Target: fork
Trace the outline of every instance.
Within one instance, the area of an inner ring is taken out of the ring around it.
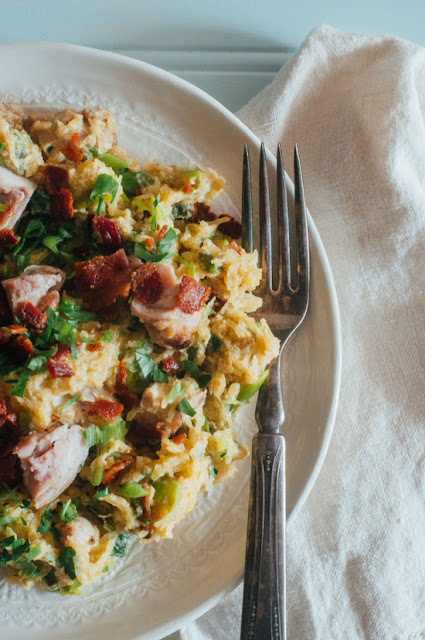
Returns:
[[[253,438],[251,475],[242,615],[241,640],[284,640],[286,636],[286,589],[285,524],[286,520],[285,479],[285,438],[280,432],[284,421],[284,411],[281,387],[280,363],[282,351],[289,338],[304,319],[309,304],[309,250],[305,203],[300,162],[297,147],[294,151],[295,199],[295,228],[291,234],[290,229],[284,169],[280,144],[277,153],[277,251],[272,249],[272,229],[265,148],[262,142],[260,154],[259,189],[260,261],[262,269],[262,278],[258,293],[264,301],[260,316],[265,318],[274,334],[281,340],[279,355],[270,367],[269,374],[259,393],[255,416],[259,431]],[[243,170],[242,203],[242,245],[246,251],[253,252],[253,213],[249,148],[245,144]],[[296,278],[291,270],[291,258],[296,267]],[[292,244],[290,237],[296,238]]]

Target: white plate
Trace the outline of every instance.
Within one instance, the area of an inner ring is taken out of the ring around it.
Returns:
[[[47,640],[79,636],[79,640],[98,638],[105,640],[158,639],[205,612],[240,582],[243,572],[247,500],[250,464],[249,458],[242,463],[234,478],[214,488],[208,497],[203,497],[191,516],[176,528],[174,539],[142,547],[136,543],[130,556],[96,587],[88,589],[83,596],[66,598],[36,589],[29,592],[7,585],[0,577],[0,615],[2,640]],[[234,116],[212,98],[184,81],[152,66],[124,57],[88,48],[59,44],[0,44],[0,99],[29,107],[104,106],[119,116],[119,144],[142,160],[152,155],[159,161],[187,163],[190,159],[201,166],[211,166],[226,178],[227,188],[214,209],[237,215],[240,207],[242,149],[249,141],[254,172],[260,141]],[[314,224],[310,218],[312,281],[311,304],[308,316],[286,349],[284,357],[284,397],[286,409],[285,433],[287,440],[287,507],[289,522],[309,493],[321,467],[331,435],[338,397],[340,370],[340,331],[337,301],[327,258]],[[240,419],[239,436],[248,445],[255,430],[252,403]],[[274,171],[274,157],[269,153],[269,170]]]

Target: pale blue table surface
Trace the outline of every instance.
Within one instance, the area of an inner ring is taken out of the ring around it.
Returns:
[[[291,53],[295,51],[312,28],[325,23],[346,31],[385,33],[400,36],[425,46],[425,0],[407,0],[403,2],[376,0],[359,0],[352,2],[337,0],[301,0],[290,2],[283,0],[219,0],[210,3],[203,0],[179,2],[168,0],[143,1],[138,0],[0,0],[0,42],[27,41],[51,41],[81,44],[126,53],[160,66],[180,75],[207,91],[231,109],[236,111],[269,82]]]

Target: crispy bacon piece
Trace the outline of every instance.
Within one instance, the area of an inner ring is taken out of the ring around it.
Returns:
[[[183,312],[190,314],[200,310],[208,299],[211,291],[211,287],[205,287],[201,285],[194,279],[185,275],[182,279],[177,300],[177,304]]]
[[[68,378],[74,375],[73,369],[67,360],[67,356],[70,352],[70,346],[66,344],[60,343],[58,346],[58,351],[53,355],[48,358],[47,363],[47,368],[52,378]]]
[[[102,350],[103,348],[102,343],[100,342],[94,342],[96,343],[87,344],[87,350],[91,352],[97,352]]]
[[[242,252],[242,247],[239,245],[233,240],[232,241],[229,245],[229,247],[236,251],[240,256]]]
[[[240,238],[242,234],[242,226],[240,222],[229,216],[231,218],[229,221],[221,223],[218,227],[219,231],[235,240]]]
[[[192,186],[190,178],[184,185],[183,184],[182,191],[185,193],[190,193],[192,190]]]
[[[76,163],[80,162],[83,156],[83,150],[80,144],[80,135],[77,133],[73,133],[69,141],[61,150],[65,157],[72,162]]]
[[[43,175],[43,183],[49,195],[53,195],[59,193],[63,189],[69,187],[69,181],[68,174],[67,170],[62,167],[58,167],[51,165],[47,165],[44,170]]]
[[[216,214],[210,211],[210,206],[205,204],[201,202],[196,202],[190,220],[192,222],[208,221],[212,221],[217,218]]]
[[[99,216],[94,216],[92,222],[94,235],[99,243],[106,248],[117,249],[122,245],[122,238],[117,223],[113,220]]]
[[[18,243],[18,239],[14,233],[12,229],[5,228],[7,229],[1,229],[0,232],[0,246],[3,246],[14,245]]]
[[[74,282],[76,288],[82,295],[86,306],[94,311],[107,307],[113,304],[117,298],[126,298],[130,290],[130,280],[131,268],[127,256],[122,248],[109,256],[97,256],[90,260],[76,263]]]
[[[89,415],[95,415],[99,416],[103,420],[108,423],[113,422],[122,412],[124,408],[122,404],[114,402],[109,401],[104,399],[97,399],[92,405],[89,411]]]
[[[70,189],[63,188],[57,193],[50,196],[50,205],[51,213],[54,219],[60,221],[66,221],[71,219],[74,217],[73,198]]]
[[[170,356],[167,359],[162,362],[162,366],[163,370],[168,372],[172,371],[176,371],[180,368],[179,367],[178,363],[174,360],[174,358]]]
[[[128,390],[126,383],[127,375],[127,371],[125,367],[124,360],[120,360],[119,362],[115,384],[115,393],[120,396],[121,396],[124,401],[127,400],[133,402],[138,400],[137,395],[132,392]]]
[[[115,481],[120,473],[133,463],[133,459],[131,458],[122,460],[113,465],[111,468],[104,472],[102,479],[102,484],[109,484]]]
[[[21,335],[19,335],[16,340],[16,345],[17,343],[18,348],[22,349],[27,356],[31,356],[31,358],[34,354],[34,347],[30,339]]]
[[[213,310],[215,314],[219,313],[219,312],[224,306],[227,302],[227,299],[222,299],[216,296],[214,301]]]
[[[155,248],[155,243],[152,237],[149,236],[144,239],[144,241],[146,250],[152,252]]]
[[[10,340],[12,336],[16,335],[20,335],[27,332],[27,328],[21,325],[8,325],[8,326],[0,328],[0,345],[6,344]]]
[[[162,294],[165,287],[158,268],[153,264],[147,261],[131,273],[131,288],[139,300],[146,305],[151,305],[158,301]]]
[[[30,302],[25,301],[20,304],[18,310],[17,315],[26,323],[39,330],[43,329],[46,323],[47,319],[46,313],[42,313],[39,309]]]

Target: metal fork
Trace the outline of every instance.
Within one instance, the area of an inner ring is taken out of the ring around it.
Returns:
[[[286,636],[286,592],[285,523],[286,519],[285,480],[285,438],[280,432],[284,421],[284,412],[281,387],[280,362],[282,351],[287,341],[305,317],[309,301],[309,251],[305,204],[301,170],[297,146],[294,151],[295,197],[295,227],[292,234],[290,229],[284,170],[280,143],[277,155],[277,251],[272,251],[272,229],[265,149],[262,143],[260,155],[259,189],[260,255],[263,277],[257,294],[263,298],[263,306],[258,315],[266,319],[273,332],[281,341],[279,357],[271,364],[268,377],[260,390],[255,413],[259,432],[253,439],[251,476],[241,633],[241,640],[284,640]],[[253,251],[253,215],[250,164],[248,146],[245,144],[243,170],[242,209],[242,246],[249,252]],[[296,278],[291,271],[291,258],[296,267]],[[290,237],[296,238],[291,248]]]

